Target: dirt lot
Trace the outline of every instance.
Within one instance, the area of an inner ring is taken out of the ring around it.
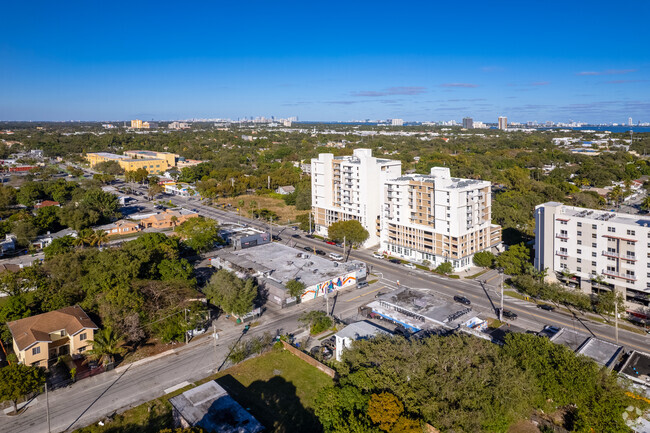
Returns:
[[[266,196],[248,195],[231,198],[221,198],[216,200],[217,205],[229,204],[236,210],[239,206],[239,201],[243,199],[244,205],[241,209],[241,216],[249,216],[251,208],[251,202],[256,202],[256,209],[267,209],[276,213],[280,217],[279,223],[285,223],[294,222],[297,215],[307,213],[307,211],[297,211],[294,205],[288,206],[282,199],[278,199]]]

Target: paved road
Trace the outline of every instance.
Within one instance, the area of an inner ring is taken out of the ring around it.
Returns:
[[[419,270],[411,270],[384,260],[373,258],[369,250],[353,250],[349,257],[365,261],[371,268],[371,272],[381,275],[385,278],[385,283],[395,285],[398,279],[402,286],[427,289],[451,300],[455,294],[461,294],[471,299],[474,310],[496,318],[494,308],[500,306],[499,278],[494,272],[481,277],[489,281],[484,287],[476,280],[455,280]],[[607,341],[616,342],[615,331],[613,326],[589,320],[587,316],[577,311],[572,314],[559,311],[550,312],[538,309],[534,303],[504,296],[504,307],[519,314],[516,325],[538,332],[546,325],[552,325],[564,327],[589,334]],[[227,211],[202,205],[199,200],[189,201],[180,197],[175,197],[171,200],[176,204],[196,209],[202,215],[222,221],[231,221],[237,218],[251,226],[268,230],[268,224],[236,215]],[[650,347],[650,335],[643,335],[619,329],[619,343],[629,349],[648,351]],[[329,245],[319,240],[303,237],[297,239],[283,235],[283,242],[300,247],[311,246],[329,252],[342,252],[341,248]]]
[[[173,354],[139,364],[123,367],[83,380],[68,387],[51,392],[49,396],[52,432],[72,431],[78,428],[98,421],[107,416],[164,395],[165,391],[184,382],[193,382],[215,373],[225,360],[230,344],[241,337],[242,327],[221,318],[216,324],[221,330],[216,348],[211,333],[177,350]],[[260,318],[260,325],[250,329],[249,334],[254,336],[269,332],[273,334],[293,332],[299,328],[297,318],[303,311],[313,309],[325,309],[325,300],[320,298],[284,310],[270,309]],[[23,433],[41,433],[47,431],[45,400],[44,395],[40,395],[29,404],[26,412],[19,417],[10,417],[0,412],[0,432]],[[330,298],[330,307],[336,315],[354,316],[358,308],[383,287],[379,282],[363,289],[349,289],[341,292],[336,300]]]

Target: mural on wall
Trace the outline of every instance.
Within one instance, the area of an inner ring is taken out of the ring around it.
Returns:
[[[357,278],[354,272],[344,276],[329,280],[308,288],[301,297],[302,300],[314,299],[320,296],[324,296],[327,293],[333,292],[345,287],[356,284]]]

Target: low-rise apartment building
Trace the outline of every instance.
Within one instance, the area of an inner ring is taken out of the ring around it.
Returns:
[[[381,250],[389,254],[409,260],[422,262],[427,261],[435,266],[445,262],[450,262],[456,270],[462,270],[472,266],[472,260],[475,253],[493,248],[501,244],[501,227],[491,223],[491,185],[489,181],[455,178],[451,177],[449,168],[433,167],[430,175],[415,174],[403,176],[385,181],[383,188],[381,228]]]
[[[357,220],[368,230],[370,236],[365,245],[376,245],[379,241],[379,226],[381,207],[382,186],[387,179],[395,178],[401,176],[401,161],[377,158],[373,157],[371,149],[355,149],[352,156],[335,156],[329,153],[321,153],[318,158],[312,159],[312,209],[315,225],[315,232],[327,237],[327,230],[330,224],[340,221]]]
[[[134,171],[141,168],[145,169],[151,174],[161,174],[171,168],[176,166],[177,155],[166,152],[140,151],[137,150],[133,151],[127,151],[124,156],[106,152],[88,153],[86,157],[92,167],[99,163],[109,161],[116,161],[126,171]]]
[[[156,228],[158,229],[174,227],[181,224],[189,219],[199,217],[198,213],[181,208],[177,210],[170,210],[168,209],[163,212],[156,214],[140,220],[140,224],[142,228]]]
[[[95,324],[79,306],[72,306],[6,323],[13,337],[13,348],[19,362],[26,365],[48,368],[52,362],[56,362],[59,356],[81,354],[91,349],[94,338],[94,331],[98,329]]]
[[[557,202],[549,202],[535,207],[535,268],[540,271],[548,270],[548,280],[559,280],[571,286],[576,287],[587,293],[597,293],[603,290],[615,290],[623,295],[627,306],[646,307],[650,305],[650,217],[567,206]]]

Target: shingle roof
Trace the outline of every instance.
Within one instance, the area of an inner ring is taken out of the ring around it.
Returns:
[[[16,344],[20,350],[24,350],[33,344],[38,341],[43,341],[50,342],[49,333],[65,329],[66,333],[70,335],[75,334],[83,329],[98,329],[97,325],[88,317],[81,307],[77,306],[72,306],[10,322],[7,323]]]

